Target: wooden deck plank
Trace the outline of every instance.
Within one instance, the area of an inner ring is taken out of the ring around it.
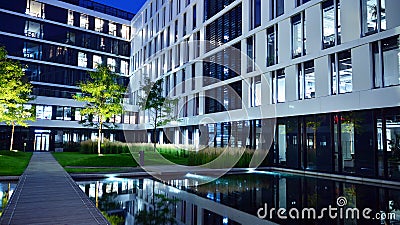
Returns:
[[[68,173],[62,168],[50,153],[34,153],[30,162],[25,172],[20,178],[16,188],[0,220],[0,225],[13,224],[36,224],[40,225],[51,224],[109,224],[102,214],[82,191],[72,179]]]

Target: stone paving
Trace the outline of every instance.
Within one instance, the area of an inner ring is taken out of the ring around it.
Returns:
[[[76,225],[81,224],[109,224],[109,223],[81,189],[77,185],[71,177],[59,164],[50,153],[34,153],[26,170],[20,178],[17,186],[0,220],[0,225],[9,224],[15,225],[22,224],[72,224]]]

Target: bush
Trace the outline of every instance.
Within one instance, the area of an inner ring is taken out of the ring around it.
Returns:
[[[104,140],[102,144],[101,145],[101,153],[104,154],[114,154],[129,153],[129,149],[126,143],[118,142],[111,142],[108,140]],[[79,152],[83,154],[97,154],[97,141],[87,140],[88,141],[81,142]]]

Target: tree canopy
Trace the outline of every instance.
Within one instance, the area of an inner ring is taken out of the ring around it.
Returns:
[[[23,68],[19,62],[11,60],[7,58],[7,52],[4,47],[0,47],[0,121],[12,126],[12,131],[10,149],[11,151],[13,146],[14,127],[17,125],[27,127],[28,125],[27,121],[35,121],[35,109],[27,104],[35,98],[31,95],[32,89],[32,85],[24,79],[25,74]]]
[[[149,112],[150,119],[150,123],[153,128],[153,139],[154,147],[156,147],[156,129],[178,119],[174,111],[175,108],[178,102],[178,98],[171,98],[163,94],[163,78],[153,81],[149,77],[145,77],[141,85],[142,95],[139,96],[138,104],[141,110]]]
[[[89,73],[90,79],[78,85],[82,93],[83,94],[76,94],[73,98],[86,103],[86,106],[79,112],[87,118],[82,122],[86,126],[91,126],[99,129],[98,152],[100,155],[100,145],[103,126],[110,128],[115,127],[115,124],[108,122],[111,118],[122,113],[123,111],[122,101],[125,91],[125,87],[117,83],[118,75],[111,71],[109,67],[105,65],[99,65],[96,71]],[[98,118],[95,121],[94,118]]]

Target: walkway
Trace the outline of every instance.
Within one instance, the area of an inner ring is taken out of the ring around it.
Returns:
[[[19,182],[0,220],[0,225],[7,224],[12,224],[14,225],[23,224],[109,224],[100,212],[80,188],[76,184],[69,175],[57,162],[50,153],[34,153],[28,166],[25,172],[20,178]]]

